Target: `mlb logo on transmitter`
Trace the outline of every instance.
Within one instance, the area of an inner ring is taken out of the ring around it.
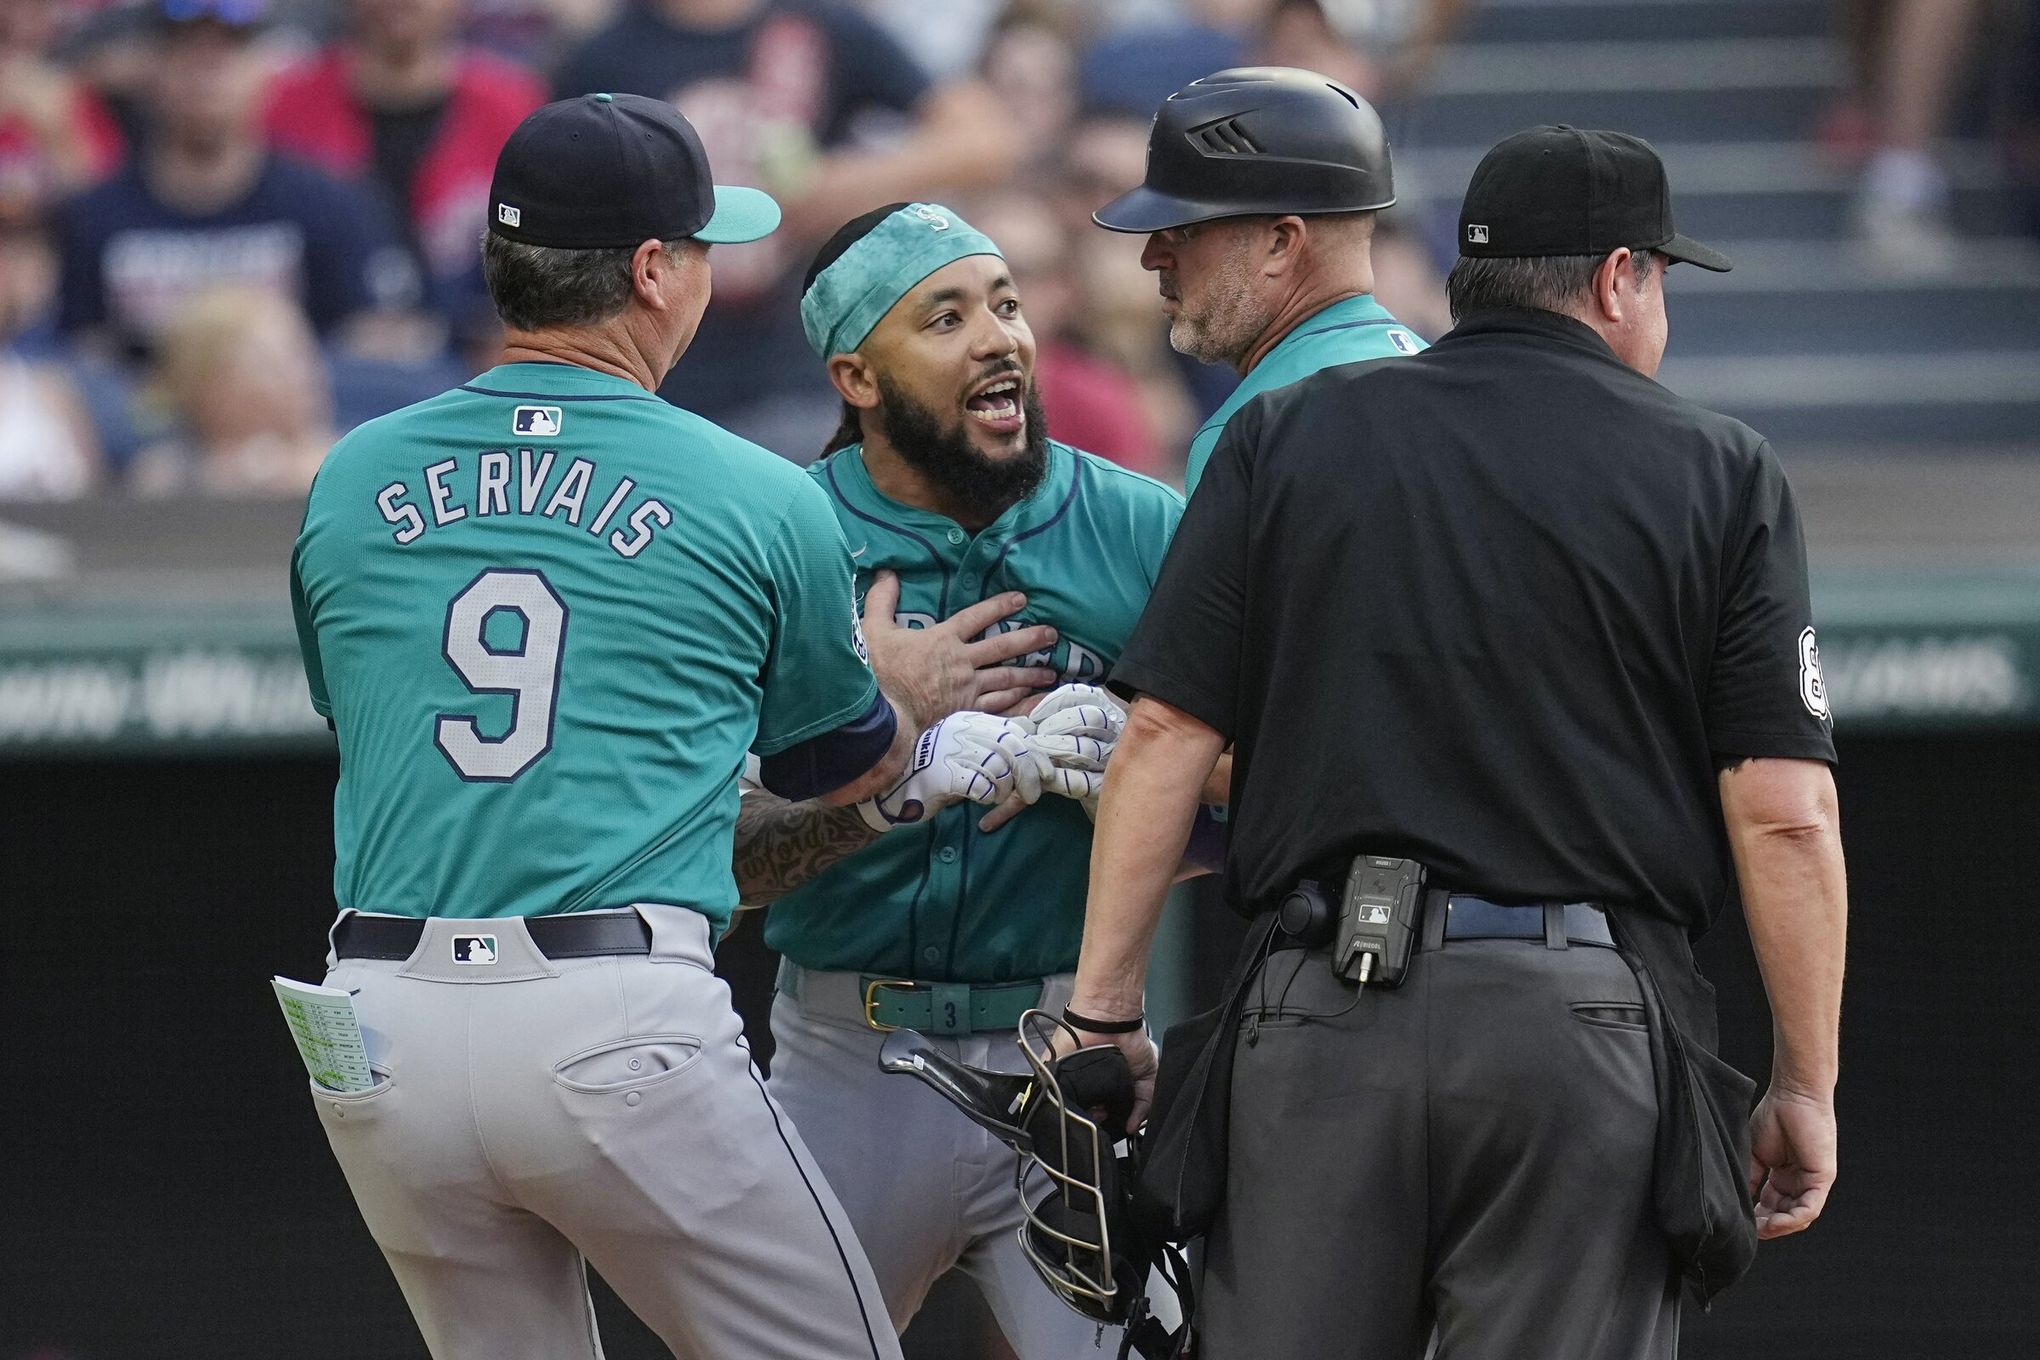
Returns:
[[[1467,224],[1467,239],[1469,244],[1489,244],[1489,226],[1481,224]]]
[[[520,406],[515,409],[513,421],[513,432],[518,435],[540,437],[551,437],[560,434],[562,418],[562,409],[557,407],[533,406]]]
[[[493,935],[454,935],[452,939],[452,961],[457,964],[472,965],[493,965],[498,961],[497,937]]]

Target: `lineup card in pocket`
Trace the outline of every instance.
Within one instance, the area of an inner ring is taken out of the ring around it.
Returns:
[[[344,1092],[366,1091],[374,1084],[352,995],[345,990],[310,984],[275,976],[271,981],[288,1026],[311,1079],[327,1089]]]

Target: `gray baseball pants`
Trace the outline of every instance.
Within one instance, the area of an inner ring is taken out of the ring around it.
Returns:
[[[1679,1290],[1651,1200],[1656,1098],[1638,983],[1620,955],[1607,947],[1458,939],[1416,954],[1401,987],[1356,989],[1333,975],[1325,953],[1276,952],[1249,998],[1234,1069],[1227,1196],[1205,1260],[1201,1360],[1418,1360],[1431,1350],[1438,1360],[1671,1360],[1677,1348]]]
[[[314,1104],[359,1206],[437,1360],[600,1357],[583,1263],[592,1264],[624,1301],[683,1360],[895,1360],[901,1355],[874,1278],[842,1209],[788,1118],[753,1069],[725,984],[713,974],[708,920],[683,907],[635,907],[653,929],[652,954],[549,960],[534,947],[520,919],[432,920],[407,961],[342,960],[325,981],[354,992],[378,1084],[358,1095],[313,1088]],[[453,962],[452,936],[481,930],[496,936],[496,962],[485,967]]]
[[[903,1332],[937,1279],[954,1266],[974,1280],[1020,1360],[1070,1360],[1116,1354],[1118,1329],[1106,1329],[1101,1353],[1098,1327],[1056,1299],[1028,1264],[1016,1238],[1022,1215],[1014,1186],[1016,1154],[916,1079],[881,1072],[877,1060],[885,1035],[864,1023],[860,980],[856,974],[792,969],[787,966],[771,1017],[776,1048],[769,1087],[808,1135],[809,1143],[866,1247],[894,1326]],[[930,1036],[930,1041],[963,1062],[1001,1072],[1027,1070],[1012,1030],[953,1037]],[[1066,975],[1046,981],[1041,1007],[1058,1014],[1071,993]]]

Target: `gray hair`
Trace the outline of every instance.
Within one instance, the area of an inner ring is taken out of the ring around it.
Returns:
[[[595,324],[609,319],[622,312],[631,295],[631,263],[636,247],[583,249],[549,247],[518,243],[487,231],[483,237],[482,258],[484,281],[498,313],[507,327],[527,331]],[[685,242],[674,240],[661,243],[669,258],[676,255]]]
[[[1446,282],[1449,307],[1455,322],[1474,312],[1498,309],[1531,309],[1566,313],[1588,297],[1594,273],[1606,256],[1602,254],[1529,257],[1458,258]],[[1634,247],[1631,262],[1639,287],[1647,279],[1653,251]]]

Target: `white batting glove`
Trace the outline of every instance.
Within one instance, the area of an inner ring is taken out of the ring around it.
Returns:
[[[888,792],[856,805],[867,823],[879,831],[926,822],[942,809],[962,800],[994,805],[1015,794],[1031,805],[1043,790],[1050,763],[1032,751],[1029,732],[1021,722],[976,712],[959,712],[926,729],[918,736],[908,774]]]
[[[1036,704],[1025,720],[1033,730],[1030,747],[1050,765],[1043,786],[1050,792],[1079,800],[1094,820],[1104,772],[1125,725],[1126,710],[1106,689],[1086,684],[1068,684],[1053,691]]]

